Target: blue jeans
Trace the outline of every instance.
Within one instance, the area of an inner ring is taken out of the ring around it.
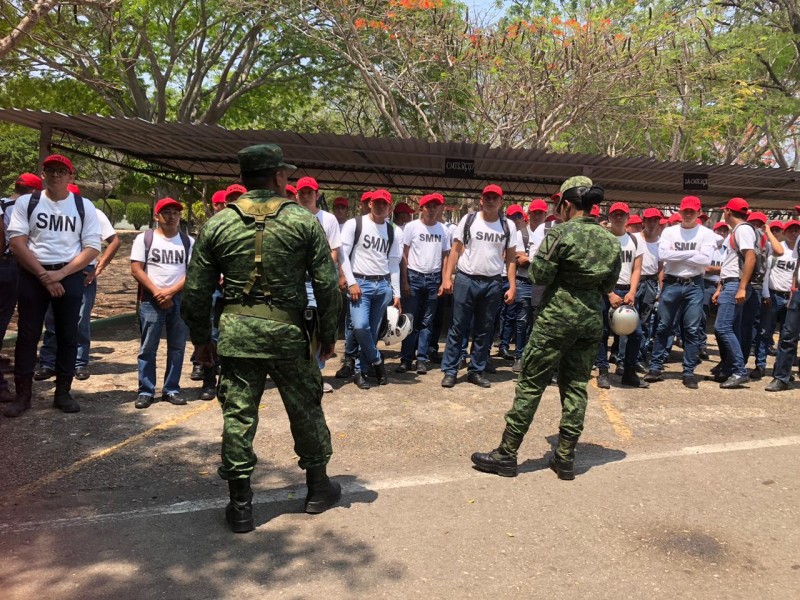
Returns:
[[[797,356],[798,338],[800,331],[800,291],[795,291],[792,295],[786,308],[786,314],[779,339],[776,359],[773,371],[773,377],[789,384],[792,367]]]
[[[515,309],[514,333],[515,339],[515,359],[521,359],[523,351],[530,335],[533,320],[531,300],[533,287],[529,279],[517,278],[516,282]]]
[[[453,316],[441,367],[444,374],[456,376],[461,358],[461,345],[472,323],[473,327],[473,340],[469,368],[469,372],[482,373],[485,369],[492,340],[493,326],[502,296],[502,283],[500,279],[479,279],[471,278],[462,273],[457,273],[453,290]]]
[[[649,369],[660,372],[669,353],[669,339],[674,332],[676,319],[681,316],[684,346],[682,376],[693,376],[697,363],[699,350],[702,342],[701,322],[703,313],[704,285],[702,277],[697,277],[686,283],[665,283],[658,307],[658,317],[659,321],[656,331],[653,352]]]
[[[173,299],[173,306],[168,309],[161,308],[152,298],[142,300],[139,307],[139,316],[141,339],[141,344],[138,356],[139,394],[154,396],[156,375],[156,355],[162,332],[166,326],[167,348],[167,359],[162,394],[180,393],[180,377],[183,364],[187,335],[187,328],[180,315],[181,298],[179,293]]]
[[[757,367],[766,368],[766,347],[764,350],[761,362],[756,351],[756,346],[760,340],[760,327],[761,306],[762,302],[761,298],[762,288],[760,284],[750,286],[754,289],[743,305],[742,310],[742,317],[740,342],[744,361],[746,365],[752,352],[755,355]]]
[[[598,369],[609,369],[608,353],[609,351],[608,344],[608,338],[610,334],[609,312],[611,308],[610,302],[607,296],[603,294],[602,301],[603,334],[598,344],[598,352],[595,363]],[[628,336],[621,336],[620,343],[620,355],[623,351],[623,339],[626,343],[624,349],[624,368],[635,370],[635,366],[638,359],[639,350],[641,346],[642,332],[641,319],[636,330]],[[629,291],[629,285],[622,288],[615,288],[613,292],[623,298]]]
[[[779,295],[771,291],[770,296],[770,306],[762,305],[761,328],[761,343],[763,346],[763,352],[766,353],[767,346],[771,344],[776,327],[780,330],[786,317],[788,304],[791,296],[787,297],[783,295]],[[757,357],[762,350],[757,348]]]
[[[390,281],[373,281],[360,278],[356,280],[361,292],[361,299],[357,302],[350,301],[349,306],[350,316],[352,323],[354,336],[360,348],[359,360],[356,361],[356,370],[366,374],[370,365],[379,364],[382,359],[377,347],[379,328],[387,308],[392,303],[393,295]]]
[[[742,376],[747,375],[740,340],[741,331],[742,311],[743,306],[747,304],[747,300],[741,304],[735,304],[735,298],[739,285],[739,281],[732,281],[724,285],[718,298],[718,310],[715,325],[715,332],[719,346],[721,360],[720,369],[720,375],[731,376],[731,375]]]
[[[401,356],[404,361],[409,362],[415,360],[428,361],[428,350],[434,318],[438,307],[438,290],[441,283],[441,272],[426,274],[408,269],[408,278],[411,289],[411,295],[403,299],[403,311],[413,317],[413,329],[410,335],[403,340],[401,348]]]
[[[650,338],[652,334],[652,329],[651,325],[653,313],[655,312],[656,302],[659,291],[658,280],[640,280],[635,299],[635,306],[640,317],[641,339],[639,346],[639,353],[637,357],[637,362],[645,363]],[[624,363],[627,350],[628,336],[623,336],[619,342],[619,351],[617,357],[617,363]]]
[[[716,283],[710,280],[704,280],[704,291],[703,314],[701,321],[701,349],[707,349],[707,325],[711,310],[711,300],[716,289]]]
[[[91,315],[95,301],[97,289],[97,281],[95,278],[90,285],[83,287],[83,298],[79,314],[78,329],[78,347],[75,367],[88,367],[90,353],[91,337],[90,327]],[[54,369],[57,347],[53,309],[51,305],[45,316],[45,331],[42,344],[39,353],[39,361],[41,366]],[[84,268],[84,272],[94,271],[96,265],[90,265]]]

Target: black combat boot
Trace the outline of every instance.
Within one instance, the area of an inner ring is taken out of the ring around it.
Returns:
[[[32,384],[33,376],[21,377],[15,377],[15,398],[11,403],[7,405],[3,413],[4,417],[12,418],[19,417],[31,407],[32,393]]]
[[[335,377],[339,379],[347,379],[355,375],[355,358],[350,356],[345,355],[342,364],[341,368],[335,373]]]
[[[58,374],[56,377],[56,385],[53,406],[60,409],[63,413],[76,413],[80,411],[80,406],[71,395],[71,387],[73,380],[72,376]]]
[[[375,376],[379,385],[388,385],[388,378],[385,366],[385,364],[382,359],[380,363],[374,365]]]
[[[610,389],[610,382],[609,373],[607,368],[600,368],[597,378],[597,387],[601,389]]]
[[[488,453],[473,453],[471,459],[476,468],[484,472],[493,473],[506,477],[516,477],[518,473],[517,454],[518,449],[522,442],[524,436],[514,433],[507,426],[503,433],[500,446],[496,449]]]
[[[554,453],[549,463],[550,468],[557,474],[559,479],[566,480],[573,480],[575,476],[574,473],[574,463],[575,449],[578,441],[578,437],[571,437],[566,435],[562,432],[560,432],[556,448],[554,449]]]
[[[230,496],[230,501],[227,506],[225,513],[227,522],[234,533],[246,533],[251,531],[255,528],[252,511],[252,502],[253,494],[250,485],[250,478],[229,480],[228,484]]]
[[[305,501],[305,512],[311,514],[319,514],[334,506],[341,498],[341,487],[339,483],[331,481],[326,473],[326,465],[315,467],[309,467],[306,472],[306,477],[308,492]]]

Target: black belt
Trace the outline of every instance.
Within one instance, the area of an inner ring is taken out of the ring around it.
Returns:
[[[705,278],[703,279],[704,283],[715,286],[717,285],[717,281],[711,279]]]
[[[442,275],[441,271],[437,271],[429,273],[425,273],[417,271],[412,269],[408,269],[408,273],[410,274],[414,274],[423,277],[434,277],[441,278],[441,274]]]
[[[528,283],[530,283],[530,281],[528,277],[526,276],[516,276],[516,278],[518,281],[522,281]]]
[[[730,278],[722,278],[720,281],[721,285],[725,285],[732,282],[739,282],[739,278],[737,277],[732,277]]]
[[[354,273],[354,278],[361,279],[369,281],[390,281],[390,275],[367,275]]]
[[[56,263],[58,264],[46,265],[42,265],[43,269],[44,269],[48,271],[56,271],[61,269],[70,263]]]
[[[658,281],[658,274],[655,274],[651,275],[642,275],[641,277],[641,281]]]
[[[700,283],[703,279],[702,274],[694,277],[678,277],[670,275],[664,275],[664,284],[672,284],[676,283],[681,284]]]
[[[791,291],[779,291],[771,289],[770,288],[770,293],[787,299],[791,297]]]
[[[625,291],[629,291],[631,286],[629,285],[615,285],[614,289],[616,290]]]
[[[493,276],[475,275],[470,275],[462,272],[461,274],[473,280],[478,281],[501,281],[503,277],[500,275]]]

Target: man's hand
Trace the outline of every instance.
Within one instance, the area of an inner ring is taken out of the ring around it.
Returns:
[[[349,293],[351,302],[359,302],[362,294],[360,288],[357,283],[349,286]]]
[[[404,280],[401,285],[401,292],[402,296],[406,296],[407,297],[412,295],[412,292],[411,287],[407,280]]]
[[[218,357],[217,358],[216,346],[212,341],[207,343],[196,346],[194,356],[195,360],[205,368],[211,368],[216,366]]]
[[[327,344],[321,344],[319,351],[320,358],[323,362],[326,361],[332,357],[335,351],[335,341]]]
[[[90,285],[96,278],[99,273],[95,269],[91,269],[82,272],[84,276],[84,281],[83,283],[85,287]]]
[[[616,308],[623,304],[623,298],[613,292],[612,292],[607,295],[612,308]]]
[[[635,302],[635,296],[637,295],[632,292],[628,292],[624,297],[623,299],[623,303],[628,305],[633,306]]]
[[[61,269],[56,271],[43,271],[38,277],[41,283],[46,287],[47,287],[51,284],[59,282],[65,276],[61,273]]]
[[[170,297],[167,298],[161,301],[157,301],[159,307],[166,310],[172,308],[174,303]]]
[[[172,298],[173,294],[169,293],[166,289],[159,289],[153,295],[154,300],[160,305],[164,302]]]
[[[453,294],[453,282],[451,278],[444,278],[440,287],[438,291],[438,296],[442,296],[448,294]]]
[[[714,305],[718,304],[718,299],[720,294],[720,290],[718,289],[717,289],[712,296],[711,301]]]
[[[346,278],[343,274],[339,274],[339,287],[340,291],[345,292],[347,289],[347,285]]]
[[[772,302],[770,297],[767,297],[762,299],[762,304],[766,307],[770,307],[772,306]]]
[[[737,304],[741,304],[745,302],[746,298],[746,289],[738,289],[736,294],[735,297],[735,303]]]
[[[392,305],[401,313],[402,313],[401,300],[399,297],[394,297]]]
[[[45,285],[46,288],[51,297],[58,298],[63,296],[65,292],[63,285],[58,282],[54,282]]]
[[[509,288],[504,294],[504,303],[507,305],[513,304],[515,300],[515,289],[511,288]]]

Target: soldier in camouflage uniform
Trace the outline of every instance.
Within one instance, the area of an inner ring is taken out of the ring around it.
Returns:
[[[484,471],[512,477],[517,475],[517,451],[530,426],[553,369],[557,368],[562,410],[558,442],[549,465],[561,479],[574,479],[573,460],[578,439],[582,432],[587,400],[586,388],[603,328],[601,295],[613,291],[621,266],[619,244],[615,236],[600,227],[590,215],[591,207],[603,201],[603,189],[594,186],[588,177],[572,177],[561,186],[561,198],[557,210],[565,221],[549,231],[530,266],[529,277],[534,284],[547,286],[541,305],[541,309],[522,357],[522,370],[517,383],[513,406],[506,416],[506,427],[499,447],[488,453],[474,453],[471,458],[477,468]]]
[[[257,459],[252,447],[259,418],[259,405],[267,374],[274,380],[288,415],[300,467],[307,472],[308,494],[304,505],[307,513],[319,513],[334,505],[341,496],[340,484],[329,481],[325,470],[332,453],[331,439],[321,405],[323,391],[321,374],[310,347],[311,334],[305,316],[307,301],[305,283],[308,272],[317,302],[316,336],[323,359],[333,355],[340,302],[337,273],[324,232],[315,217],[294,202],[284,197],[288,173],[295,168],[283,162],[283,151],[274,144],[260,144],[239,151],[242,184],[250,191],[208,220],[196,241],[187,276],[181,313],[189,328],[199,362],[211,367],[215,360],[209,317],[212,294],[220,278],[224,275],[224,308],[220,319],[217,351],[222,362],[218,394],[224,418],[220,474],[229,484],[231,501],[226,510],[227,521],[235,533],[253,530],[251,478]]]

